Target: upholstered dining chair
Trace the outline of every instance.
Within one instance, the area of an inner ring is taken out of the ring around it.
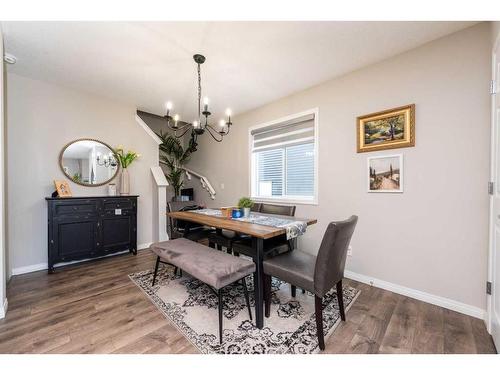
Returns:
[[[323,297],[335,284],[341,319],[345,322],[345,313],[343,301],[342,283],[348,247],[356,225],[358,217],[354,215],[344,221],[331,222],[328,226],[323,237],[317,256],[298,250],[267,259],[263,261],[264,281],[265,316],[269,317],[270,313],[271,293],[271,276],[307,290],[315,294],[315,313],[318,341],[321,350],[325,349],[323,326]]]
[[[190,224],[189,231],[187,237],[189,239],[197,242],[203,239],[208,238],[209,234],[213,232],[213,230],[204,226],[194,224],[191,226]],[[168,218],[169,226],[169,235],[170,239],[174,239],[183,237],[186,229],[186,223],[181,220],[173,219],[170,217]],[[194,201],[174,201],[170,202],[167,202],[167,212],[172,212],[183,211],[191,209],[195,209],[202,206],[200,204]]]
[[[221,251],[223,247],[226,248],[227,253],[231,254],[233,246],[234,241],[239,240],[248,236],[241,235],[233,231],[223,229],[218,232],[211,233],[208,238],[209,242],[209,247],[216,248]],[[251,209],[252,212],[259,212],[262,204],[260,203],[254,203]]]

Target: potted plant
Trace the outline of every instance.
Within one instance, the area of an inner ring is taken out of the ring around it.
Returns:
[[[180,200],[180,191],[183,185],[183,167],[189,159],[192,153],[196,151],[197,144],[192,136],[185,150],[179,139],[167,133],[159,132],[161,133],[156,133],[162,142],[159,146],[160,156],[160,163],[166,166],[169,170],[169,172],[165,174],[167,180],[174,190],[174,196],[173,200]]]
[[[250,211],[254,204],[254,203],[250,198],[246,197],[241,197],[238,203],[238,208],[243,209],[243,216],[245,217],[249,217],[250,215]]]
[[[128,166],[135,160],[141,156],[141,155],[135,152],[129,150],[126,154],[124,151],[123,146],[119,145],[114,151],[122,168],[122,172],[120,178],[120,195],[130,195],[130,180],[128,170]]]

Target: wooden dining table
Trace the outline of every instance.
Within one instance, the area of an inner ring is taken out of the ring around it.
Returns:
[[[196,223],[215,228],[219,233],[223,229],[251,236],[252,240],[253,255],[252,257],[256,267],[254,275],[255,311],[256,321],[256,325],[259,329],[263,328],[264,315],[263,306],[264,293],[263,288],[263,275],[264,241],[287,233],[285,228],[280,228],[262,225],[224,217],[213,216],[192,211],[178,211],[166,213],[173,219],[182,220],[186,222],[184,237],[188,236],[190,223]],[[293,220],[307,222],[308,226],[317,223],[317,219],[311,219],[297,218],[293,217]],[[291,216],[284,216],[258,213],[262,216],[270,216],[290,220]]]

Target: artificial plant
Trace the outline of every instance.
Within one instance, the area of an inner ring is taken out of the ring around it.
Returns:
[[[165,175],[168,182],[173,187],[175,196],[180,196],[180,191],[183,185],[183,167],[189,159],[192,153],[197,150],[197,144],[193,135],[191,137],[185,150],[179,139],[167,133],[159,132],[161,133],[156,133],[162,142],[159,146],[160,156],[160,164],[164,165],[170,170]]]

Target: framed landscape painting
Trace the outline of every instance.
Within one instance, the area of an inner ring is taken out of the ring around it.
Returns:
[[[405,106],[357,117],[357,153],[407,147],[411,147],[415,145],[415,104]]]
[[[403,154],[397,155],[387,155],[368,158],[368,192],[378,192],[401,193],[403,192]]]

